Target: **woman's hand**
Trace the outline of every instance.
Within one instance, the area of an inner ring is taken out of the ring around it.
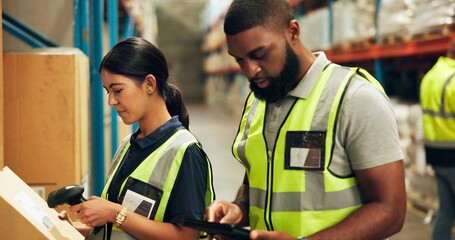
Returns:
[[[74,224],[72,220],[66,210],[64,210],[58,213],[58,215],[59,219],[64,220],[71,224],[73,227],[74,225]]]
[[[72,206],[69,208],[71,212],[75,212],[82,223],[83,223],[89,227],[101,226],[109,222],[115,222],[115,217],[116,213],[120,211],[122,207],[121,205],[109,201],[105,199],[94,196],[90,196],[85,202]]]
[[[67,211],[64,210],[60,212],[59,213],[58,215],[59,219],[64,220],[68,222],[79,232],[85,237],[88,237],[90,232],[91,228],[84,224],[84,223],[77,221],[72,221]]]

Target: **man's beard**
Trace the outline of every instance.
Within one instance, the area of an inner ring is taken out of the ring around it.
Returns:
[[[256,97],[269,103],[277,102],[283,100],[287,96],[288,92],[294,88],[298,84],[299,80],[299,70],[300,64],[299,60],[297,56],[287,42],[286,44],[286,57],[284,65],[282,70],[277,77],[269,77],[270,83],[269,87],[263,88],[259,88],[255,82],[250,81],[250,88],[254,93]]]

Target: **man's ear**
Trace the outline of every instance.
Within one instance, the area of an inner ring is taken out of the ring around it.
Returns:
[[[157,85],[156,80],[156,79],[152,74],[148,74],[145,78],[144,83],[143,83],[145,87],[147,94],[152,95],[156,90]]]
[[[290,41],[300,40],[300,27],[298,21],[294,19],[295,20],[291,20],[288,25],[287,32],[288,33],[290,37]]]

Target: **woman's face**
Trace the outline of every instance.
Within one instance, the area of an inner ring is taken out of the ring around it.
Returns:
[[[118,74],[114,74],[106,70],[101,70],[101,76],[103,85],[108,95],[108,104],[113,107],[114,107],[118,114],[122,119],[125,124],[133,124],[134,122],[138,122],[145,118],[147,114],[147,109],[150,109],[150,100],[145,83],[140,83],[130,78]]]

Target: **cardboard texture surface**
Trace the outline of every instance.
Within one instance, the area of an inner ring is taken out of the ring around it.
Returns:
[[[58,240],[62,239],[73,240],[81,240],[85,238],[72,226],[68,222],[60,220],[56,211],[47,207],[47,203],[38,195],[8,167],[4,167],[0,172],[0,230],[2,239],[30,239],[39,240],[43,239]]]
[[[88,58],[81,51],[71,48],[55,48],[19,53],[4,53],[3,63],[4,75],[4,96],[5,156],[4,165],[9,167],[29,185],[46,186],[45,195],[54,190],[67,185],[76,184],[81,184],[82,179],[88,174],[89,150],[89,134],[88,123],[89,105],[88,101],[89,87],[89,71]]]

